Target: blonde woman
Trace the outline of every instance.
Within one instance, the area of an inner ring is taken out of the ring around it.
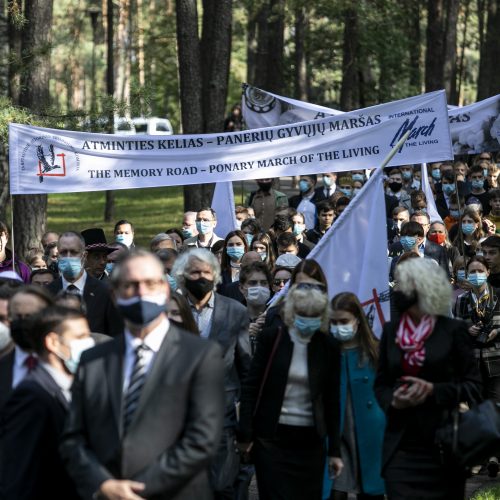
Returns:
[[[326,293],[316,288],[303,288],[293,284],[286,298],[282,313],[283,320],[275,323],[261,332],[249,374],[242,388],[240,415],[239,449],[244,453],[252,450],[255,466],[260,499],[276,500],[285,498],[289,500],[321,500],[323,473],[327,455],[329,468],[332,475],[338,475],[344,466],[340,458],[339,421],[339,383],[340,361],[339,344],[328,334],[329,322],[328,298]],[[328,450],[326,446],[328,436]]]

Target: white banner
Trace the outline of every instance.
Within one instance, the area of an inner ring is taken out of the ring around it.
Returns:
[[[13,124],[9,126],[9,153],[11,194],[26,194],[94,191],[194,184],[285,176],[370,168],[380,164],[391,149],[407,131],[411,132],[408,140],[392,160],[392,165],[448,160],[452,155],[444,90],[406,99],[309,122],[248,131],[214,134],[160,137],[156,136],[124,136],[86,133],[42,128]]]
[[[217,225],[215,231],[218,236],[224,239],[228,233],[237,229],[238,227],[235,212],[235,208],[233,188],[232,182],[218,182],[215,187],[212,200],[211,207],[215,212],[217,217]]]
[[[462,107],[448,106],[449,122],[454,154],[471,154],[489,151],[500,151],[500,94],[492,97],[476,103]],[[332,109],[270,93],[249,85],[244,85],[244,90],[242,96],[242,113],[248,128],[258,128],[318,119],[342,114],[342,111]],[[408,163],[418,163],[416,160]]]
[[[430,184],[428,174],[427,164],[421,164],[421,186],[422,190],[425,194],[427,203],[427,212],[429,216],[431,223],[436,222],[443,222],[442,219],[437,210],[433,193]]]
[[[389,268],[387,253],[386,220],[382,169],[376,169],[358,195],[354,197],[338,219],[308,255],[306,259],[315,259],[321,266],[327,279],[330,297],[346,291],[356,294],[363,306],[366,314],[375,334],[380,337],[383,323],[390,320],[390,311],[388,278]]]

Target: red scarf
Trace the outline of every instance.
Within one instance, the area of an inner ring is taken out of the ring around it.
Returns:
[[[396,335],[396,342],[404,352],[402,364],[405,374],[414,376],[417,375],[424,363],[426,354],[424,342],[432,332],[435,326],[436,318],[430,315],[424,315],[418,325],[414,324],[408,313],[402,315]]]

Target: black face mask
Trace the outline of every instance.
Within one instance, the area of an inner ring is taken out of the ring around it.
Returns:
[[[402,188],[402,183],[396,182],[390,182],[388,185],[391,190],[391,191],[395,192],[399,192]]]
[[[30,336],[32,321],[28,318],[19,318],[11,321],[10,328],[11,336],[15,344],[19,346],[22,350],[31,350],[33,347],[30,341]]]
[[[213,290],[214,282],[213,280],[209,280],[205,278],[200,278],[195,280],[185,277],[185,287],[195,298],[199,300],[205,297],[209,292]]]
[[[415,291],[409,296],[405,294],[400,290],[396,290],[392,292],[393,304],[398,311],[402,313],[407,311],[411,306],[415,305],[418,301],[418,297]]]
[[[257,184],[261,190],[266,192],[270,191],[272,184],[272,182],[258,182]]]

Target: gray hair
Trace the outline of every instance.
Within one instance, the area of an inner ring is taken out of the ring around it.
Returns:
[[[152,251],[155,247],[155,246],[164,241],[172,241],[174,246],[174,249],[177,250],[177,244],[176,240],[169,235],[165,233],[159,233],[153,237],[150,243],[150,247]]]
[[[203,248],[191,248],[179,255],[172,269],[172,275],[176,280],[178,285],[184,288],[185,282],[185,276],[190,270],[192,262],[196,260],[209,265],[214,276],[214,285],[221,283],[221,271],[219,262],[212,252]]]
[[[109,279],[110,283],[114,289],[118,288],[122,282],[124,273],[124,269],[127,264],[132,260],[138,258],[143,258],[145,257],[150,258],[157,263],[161,272],[162,279],[166,280],[163,275],[163,271],[164,267],[162,262],[155,254],[143,249],[135,249],[128,252],[124,252],[120,259],[116,263],[112,271]]]
[[[328,296],[324,293],[316,289],[302,289],[297,287],[297,285],[293,285],[286,296],[283,311],[284,323],[290,328],[294,323],[295,315],[320,316],[322,321],[320,330],[324,332],[328,331],[330,317],[329,312]]]
[[[418,298],[418,305],[420,309],[424,314],[449,316],[452,297],[452,289],[445,271],[433,259],[423,258],[418,259],[409,259],[402,263],[396,267],[395,276],[398,285],[398,289],[406,295],[410,295],[415,292]]]
[[[83,252],[85,249],[86,245],[85,241],[83,237],[80,232],[74,231],[65,231],[60,235],[57,244],[58,249],[59,247],[59,243],[61,239],[61,238],[66,237],[64,238],[72,237],[77,238],[80,242],[82,250]]]

